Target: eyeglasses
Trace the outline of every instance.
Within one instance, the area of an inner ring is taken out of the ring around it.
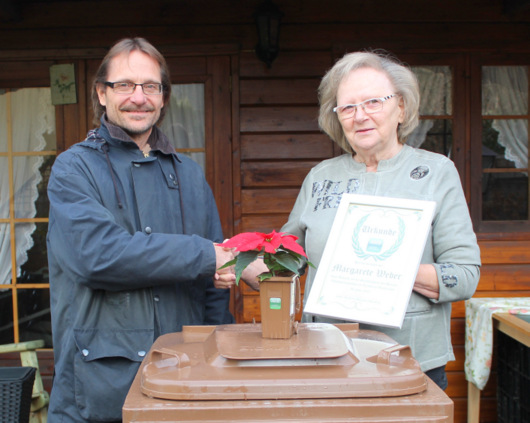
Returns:
[[[149,82],[149,83],[138,84],[130,82],[111,82],[105,81],[103,85],[110,87],[115,93],[120,94],[133,94],[137,86],[141,86],[142,90],[145,95],[158,95],[162,93],[163,89],[163,85],[160,83]]]
[[[347,119],[352,118],[355,114],[359,105],[365,113],[370,114],[378,112],[383,110],[383,106],[384,102],[391,98],[396,97],[396,94],[392,94],[384,97],[368,99],[360,103],[356,104],[349,104],[338,106],[333,108],[333,112],[337,113],[338,117],[342,119]]]

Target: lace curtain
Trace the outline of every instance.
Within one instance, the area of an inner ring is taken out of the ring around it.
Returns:
[[[167,135],[176,149],[197,149],[202,151],[195,151],[181,152],[187,155],[200,164],[203,170],[205,169],[205,118],[204,95],[204,84],[180,84],[172,86],[172,93],[170,101],[170,106],[164,119],[161,126],[162,131]]]
[[[50,88],[29,88],[16,90],[10,92],[0,91],[0,152],[8,152],[8,107],[10,107],[12,135],[12,151],[17,152],[29,152],[42,151],[46,145],[45,134],[50,134],[54,132],[55,124],[55,110],[51,103]],[[13,174],[15,218],[33,218],[36,214],[35,202],[39,196],[37,187],[42,178],[39,169],[43,162],[43,156],[14,156],[13,161]],[[20,268],[27,262],[27,251],[33,247],[32,235],[36,227],[35,223],[17,223],[15,227],[15,233],[17,276],[20,276]],[[12,269],[11,264],[10,233],[9,224],[0,224],[0,284],[11,284]],[[10,195],[8,158],[2,157],[0,169],[0,218],[9,218],[9,201]]]
[[[451,114],[451,75],[449,67],[435,66],[430,67],[416,67],[412,68],[418,80],[420,91],[420,115],[446,115]],[[406,143],[414,147],[420,147],[424,142],[428,133],[432,128],[434,124],[434,120],[421,120],[418,126],[409,136]]]
[[[526,115],[528,111],[528,68],[524,66],[487,66],[482,68],[482,97],[483,101],[482,112],[483,116],[508,115]],[[493,119],[492,126],[499,134],[497,142],[505,148],[505,158],[513,162],[516,168],[528,168],[528,119]]]

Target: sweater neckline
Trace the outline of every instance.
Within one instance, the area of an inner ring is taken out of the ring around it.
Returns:
[[[412,148],[408,144],[403,144],[403,146],[400,150],[396,155],[389,159],[379,161],[377,171],[375,172],[369,172],[372,173],[377,173],[385,171],[392,169],[400,164],[405,156],[408,155]],[[352,155],[347,155],[350,166],[354,171],[359,172],[364,172],[368,173],[366,170],[366,165],[355,160]]]

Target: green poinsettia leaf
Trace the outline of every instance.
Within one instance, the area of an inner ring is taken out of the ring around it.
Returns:
[[[240,253],[239,253],[235,260],[236,285],[238,285],[243,272],[245,268],[257,258],[259,251],[245,251]]]
[[[261,282],[274,276],[275,275],[271,272],[266,272],[259,275],[258,276],[259,281]]]
[[[218,268],[218,270],[220,270],[231,266],[235,264],[236,263],[236,259],[234,259],[232,260],[225,263],[225,264]]]
[[[275,256],[275,260],[284,268],[294,273],[298,274],[300,265],[300,260],[296,257],[290,254],[276,254]]]

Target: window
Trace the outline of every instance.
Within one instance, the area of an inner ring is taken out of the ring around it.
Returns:
[[[411,68],[418,79],[420,90],[420,113],[421,119],[419,125],[409,137],[407,144],[416,147],[420,147],[427,150],[432,151],[451,157],[453,136],[452,131],[452,75],[450,66],[417,66]]]
[[[482,66],[482,221],[516,221],[529,219],[528,148],[528,124],[530,117],[528,106],[528,66]]]
[[[204,84],[173,84],[171,94],[170,105],[161,125],[161,129],[173,144],[177,151],[188,156],[198,163],[204,171],[206,154],[205,143],[205,119],[204,96]]]
[[[38,339],[44,339],[47,346],[51,346],[51,334],[49,304],[49,284],[47,268],[46,239],[49,205],[46,193],[48,176],[56,154],[55,119],[55,109],[51,104],[50,88],[0,89],[0,308],[0,343],[7,343]]]
[[[412,145],[443,154],[452,159],[459,171],[475,228],[478,233],[515,233],[526,229],[530,220],[530,186],[528,180],[528,152],[530,111],[528,107],[529,89],[529,60],[523,56],[518,57],[459,55],[442,55],[435,57],[418,55],[405,57],[418,79],[421,93],[420,123],[407,142]]]

